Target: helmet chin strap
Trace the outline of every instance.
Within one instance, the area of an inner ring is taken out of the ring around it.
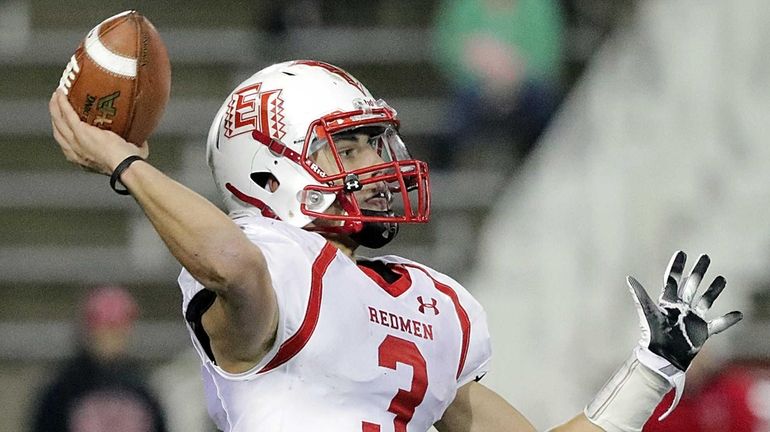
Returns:
[[[375,249],[380,248],[386,245],[395,238],[399,231],[399,227],[398,223],[384,222],[364,222],[362,230],[350,235],[350,238],[360,245],[368,248]],[[390,216],[393,212],[385,211],[378,211],[362,209],[361,213],[366,216]]]

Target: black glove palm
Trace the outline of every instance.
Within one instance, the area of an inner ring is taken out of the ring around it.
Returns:
[[[695,356],[710,336],[722,332],[742,319],[742,313],[735,310],[711,321],[706,321],[705,315],[726,285],[726,281],[721,275],[716,277],[709,287],[693,307],[695,293],[710,263],[708,255],[701,255],[688,277],[681,278],[686,258],[685,252],[679,251],[672,257],[665,275],[663,292],[657,304],[652,300],[639,282],[629,275],[627,281],[633,292],[640,318],[640,325],[642,329],[642,338],[640,344],[659,356],[664,358],[679,370],[686,371]]]

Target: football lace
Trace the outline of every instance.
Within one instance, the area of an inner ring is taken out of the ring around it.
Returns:
[[[64,71],[60,80],[58,88],[62,90],[65,94],[69,95],[68,94],[73,82],[80,70],[75,57],[73,54]]]

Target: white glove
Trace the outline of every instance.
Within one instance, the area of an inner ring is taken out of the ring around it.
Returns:
[[[629,275],[627,281],[635,300],[642,335],[635,353],[639,361],[665,379],[676,389],[675,398],[670,408],[660,417],[661,421],[676,407],[683,391],[685,379],[684,374],[693,359],[710,336],[721,332],[735,324],[743,318],[742,312],[734,311],[709,321],[705,319],[706,313],[727,284],[723,276],[717,276],[696,303],[694,299],[696,291],[710,263],[708,255],[701,255],[688,276],[682,279],[686,255],[683,251],[678,251],[673,255],[664,276],[664,288],[656,305],[641,284]]]

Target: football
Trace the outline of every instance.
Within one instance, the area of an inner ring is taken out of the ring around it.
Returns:
[[[131,143],[142,144],[159,124],[169,98],[171,81],[171,68],[166,48],[157,30],[147,19],[136,11],[129,10],[109,18],[99,24],[89,32],[73,54],[62,75],[59,86],[68,97],[69,102],[83,121],[100,128],[113,131]]]

